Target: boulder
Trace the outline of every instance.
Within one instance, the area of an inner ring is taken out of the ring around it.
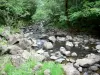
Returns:
[[[74,52],[70,55],[74,57],[75,56],[77,56],[77,54],[78,53]]]
[[[55,60],[59,58],[55,56],[51,56],[50,59]]]
[[[66,40],[72,40],[73,39],[72,36],[67,35],[66,38]]]
[[[35,61],[39,61],[40,62],[46,59],[47,58],[43,55],[37,54],[38,53],[33,53],[31,56],[31,58]]]
[[[26,50],[30,47],[32,46],[32,42],[29,40],[25,38],[24,38],[20,40],[18,44],[18,46],[25,50]]]
[[[68,63],[65,65],[63,65],[63,68],[66,74],[67,75],[80,75],[80,72],[74,67],[72,63]]]
[[[96,45],[96,49],[100,49],[100,45]]]
[[[63,58],[59,58],[54,61],[56,62],[61,63],[66,59]]]
[[[18,33],[11,35],[8,41],[9,43],[9,44],[13,45],[14,44],[19,43],[20,39],[24,37],[20,34],[16,34]]]
[[[44,42],[44,48],[48,49],[52,49],[53,48],[53,44],[50,42],[46,42],[48,41]]]
[[[66,41],[66,45],[72,47],[74,46],[72,42],[68,41]]]
[[[8,40],[9,40],[10,34],[11,36],[10,31],[10,27],[5,27],[3,31],[3,32],[0,33],[0,35],[4,37]]]
[[[21,57],[22,57],[27,60],[27,59],[31,58],[31,54],[27,51],[25,49],[21,55]]]
[[[58,35],[57,40],[57,41],[61,42],[66,41],[66,38],[64,37],[59,37]]]
[[[57,41],[56,40],[55,36],[50,36],[48,39],[53,42]]]
[[[78,65],[85,67],[87,67],[96,63],[100,61],[100,56],[99,55],[91,54],[93,53],[89,54],[88,54],[86,58],[81,59],[77,59],[76,62]]]
[[[65,51],[67,50],[63,47],[60,47],[60,49],[61,53],[67,56],[70,56],[71,52],[69,51]]]
[[[93,71],[97,71],[99,68],[96,66],[90,66],[89,69]]]
[[[11,61],[14,66],[18,67],[26,61],[20,56],[18,55],[12,55],[11,57]]]
[[[19,54],[23,53],[22,52],[22,51],[19,50],[23,50],[21,48],[15,45],[9,45],[8,48],[9,52],[14,55]]]

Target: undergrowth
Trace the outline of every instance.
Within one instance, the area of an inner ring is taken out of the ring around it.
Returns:
[[[46,62],[42,63],[43,65],[37,72],[36,70],[33,74],[33,70],[34,66],[38,63],[33,60],[29,60],[23,64],[19,67],[16,67],[11,64],[13,63],[8,63],[5,65],[5,69],[4,70],[7,74],[8,75],[44,75],[44,71],[47,69],[51,69],[50,70],[51,75],[64,75],[64,73],[60,64],[53,62]]]

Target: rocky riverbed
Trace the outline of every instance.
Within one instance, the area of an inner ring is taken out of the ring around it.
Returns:
[[[44,29],[42,25],[38,27],[34,27],[25,28],[19,33],[15,33],[13,34],[9,31],[11,31],[9,28],[3,31],[0,35],[0,41],[2,41],[4,37],[5,38],[7,42],[7,44],[1,44],[0,42],[0,52],[1,56],[0,57],[6,55],[10,57],[12,62],[16,67],[19,66],[28,59],[31,58],[35,60],[40,62],[49,61],[53,61],[59,63],[61,63],[66,74],[67,75],[100,75],[100,39],[91,37],[92,36],[86,35],[76,35],[68,34],[67,32],[55,31],[57,30],[53,31],[52,30],[48,32]],[[0,60],[1,62],[1,58]]]

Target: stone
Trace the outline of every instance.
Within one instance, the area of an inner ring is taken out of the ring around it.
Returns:
[[[18,55],[12,55],[11,57],[11,61],[14,66],[18,67],[26,61],[20,56]]]
[[[74,57],[75,56],[77,56],[77,54],[78,53],[74,52],[70,55]]]
[[[2,55],[8,51],[8,46],[6,45],[1,45],[0,43],[0,49],[1,55]]]
[[[53,42],[57,41],[56,40],[55,36],[50,36],[48,39]]]
[[[31,56],[31,57],[33,60],[41,62],[42,61],[46,59],[44,55],[36,54],[38,53],[33,53]]]
[[[63,57],[63,56],[60,51],[56,51],[58,52],[55,52],[55,56],[59,58]]]
[[[34,72],[35,72],[41,69],[43,65],[40,63],[38,63],[38,64],[34,66],[33,71]]]
[[[21,56],[25,59],[27,60],[28,59],[32,56],[31,55],[28,51],[24,50]]]
[[[68,60],[72,63],[75,63],[75,60],[72,58],[71,58]]]
[[[19,50],[23,50],[21,48],[15,45],[10,45],[8,46],[8,50],[9,50],[11,54],[16,55],[16,54],[20,54],[23,53]]]
[[[26,50],[30,47],[32,46],[32,42],[29,40],[25,38],[24,38],[20,40],[18,46],[25,50]]]
[[[90,49],[89,48],[88,46],[83,48],[86,50]]]
[[[100,49],[100,45],[96,45],[96,49]]]
[[[85,44],[89,42],[89,40],[84,40],[84,42]]]
[[[66,65],[62,65],[63,68],[66,74],[67,75],[80,75],[80,72],[74,67],[72,63],[67,63]]]
[[[100,49],[96,51],[98,52],[99,53],[100,53]]]
[[[51,57],[50,56],[48,52],[44,52],[43,55],[47,58]]]
[[[78,69],[81,73],[82,71],[82,67],[79,67]]]
[[[99,68],[96,66],[90,66],[89,69],[93,71],[97,71]]]
[[[45,50],[41,49],[35,52],[38,54],[43,54],[45,52],[43,51]]]
[[[90,54],[88,54],[86,58],[81,59],[77,59],[76,62],[77,64],[84,67],[89,67],[87,66],[92,65],[98,62],[100,62],[100,56],[98,55],[96,55],[92,53]]]
[[[72,47],[74,46],[72,42],[66,41],[66,45]]]
[[[66,59],[62,58],[58,58],[60,59],[56,59],[55,62],[61,63]]]
[[[86,72],[84,72],[83,75],[90,75]]]
[[[100,74],[96,73],[91,74],[94,75],[100,75]]]
[[[66,40],[72,40],[73,39],[72,36],[67,35],[66,38]]]
[[[52,49],[53,48],[53,44],[50,42],[45,42],[44,44],[44,48],[48,49]]]
[[[75,63],[74,66],[77,68],[81,67],[78,65],[80,64]]]
[[[66,38],[64,37],[57,37],[57,41],[61,42],[66,41]]]
[[[67,50],[63,47],[60,47],[60,49],[61,53],[67,56],[71,56],[70,55],[71,52],[69,51],[65,51]]]
[[[44,75],[51,75],[51,73],[50,69],[46,69],[44,72]]]
[[[55,56],[51,56],[50,59],[55,60],[59,58]]]
[[[15,33],[17,34],[14,34],[10,36],[8,42],[10,42],[8,43],[12,45],[18,43],[19,43],[20,39],[24,38],[23,37],[22,35]]]
[[[10,27],[8,26],[4,28],[3,32],[0,33],[0,35],[4,37],[8,40],[9,40],[10,34],[11,36],[10,31]]]
[[[77,47],[79,46],[79,42],[74,42],[76,48]]]

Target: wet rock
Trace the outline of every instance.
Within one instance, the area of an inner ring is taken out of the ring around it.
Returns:
[[[78,53],[74,52],[70,55],[73,56],[77,56],[77,54]]]
[[[96,45],[96,49],[100,49],[100,45]]]
[[[88,54],[86,58],[81,59],[77,59],[76,62],[78,65],[86,67],[90,65],[94,64],[100,61],[100,56],[99,55],[91,54],[93,53],[89,54]]]
[[[67,75],[80,75],[80,72],[75,68],[74,67],[72,63],[68,63],[65,65],[63,65],[63,68],[66,74]]]
[[[57,41],[56,40],[55,36],[50,36],[48,39],[53,42]]]
[[[74,46],[72,42],[66,41],[66,45],[72,47]]]
[[[96,66],[90,66],[89,69],[93,71],[97,71],[99,68]]]
[[[44,75],[51,75],[51,73],[50,69],[46,69],[44,72]]]
[[[60,47],[60,49],[61,53],[67,56],[70,56],[71,52],[69,51],[65,51],[67,50],[63,47]]]
[[[84,42],[86,45],[89,41],[90,40],[84,40]]]
[[[64,37],[57,37],[57,41],[61,42],[66,41],[66,38]]]
[[[76,48],[77,47],[79,46],[79,42],[74,42]]]
[[[90,48],[88,47],[84,47],[85,50],[88,50]]]
[[[72,36],[67,35],[66,38],[66,40],[72,40],[73,39]]]
[[[98,53],[100,53],[100,50],[97,50]]]
[[[52,49],[53,48],[53,44],[50,42],[45,42],[44,44],[44,48],[48,49]]]

